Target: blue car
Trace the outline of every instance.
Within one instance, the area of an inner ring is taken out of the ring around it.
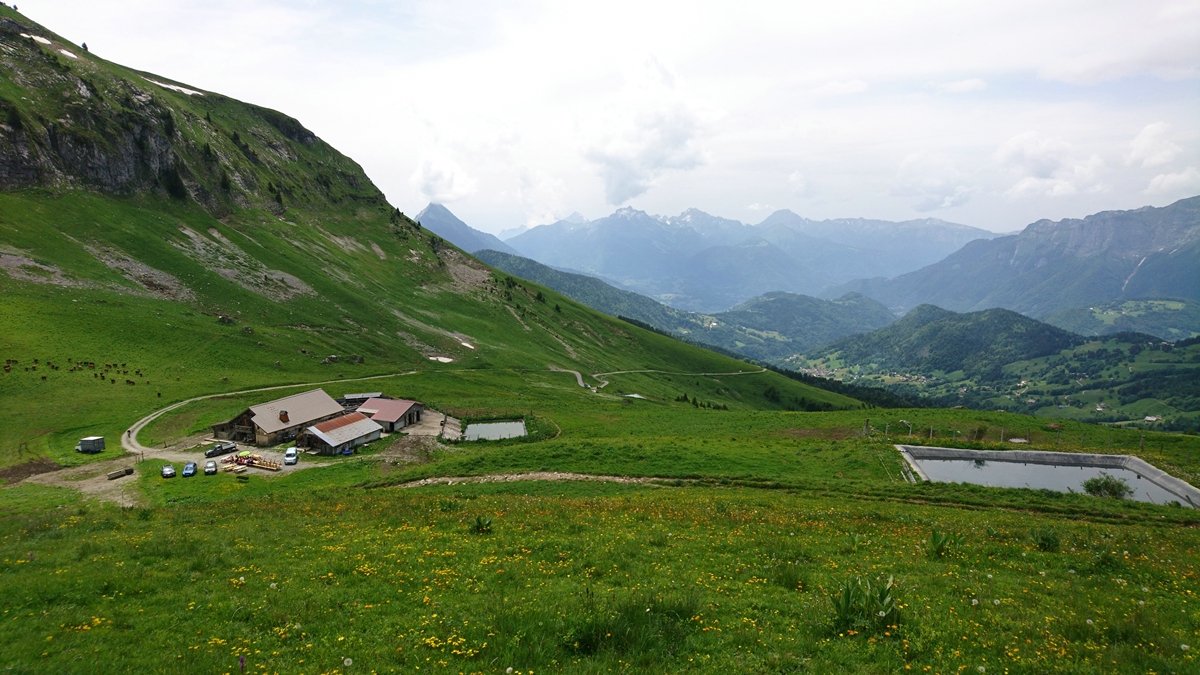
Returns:
[[[195,475],[197,468],[196,462],[187,462],[183,468],[182,477],[190,477]]]

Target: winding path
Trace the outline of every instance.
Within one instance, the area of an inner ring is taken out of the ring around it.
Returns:
[[[607,386],[610,382],[602,378],[607,376],[640,373],[656,373],[683,376],[730,376],[760,374],[769,371],[765,367],[758,370],[752,371],[718,372],[714,373],[707,372],[693,373],[684,373],[652,369],[617,371],[591,374],[591,377],[601,383],[597,389],[601,389]],[[582,374],[578,371],[566,369],[550,364],[549,369],[556,372],[565,372],[574,374],[580,387],[588,388],[589,386],[584,382]]]
[[[557,472],[531,472],[516,474],[495,474],[475,476],[441,477],[434,477],[401,483],[390,487],[401,488],[410,488],[434,485],[449,485],[533,481],[577,481],[610,482],[629,484],[666,485],[677,480],[668,478],[604,475]],[[694,479],[683,479],[689,483],[695,482]]]

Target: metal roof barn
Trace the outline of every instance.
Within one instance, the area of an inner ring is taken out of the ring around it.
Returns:
[[[287,428],[308,423],[322,418],[341,413],[344,409],[334,399],[321,389],[317,389],[255,406],[249,407],[252,414],[251,421],[266,434],[272,434]]]
[[[349,447],[355,447],[379,438],[384,428],[358,411],[309,427],[306,432],[319,441],[316,445],[324,446],[335,453]]]

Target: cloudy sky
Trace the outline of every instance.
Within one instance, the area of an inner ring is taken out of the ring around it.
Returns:
[[[669,215],[693,207],[750,223],[784,207],[808,217],[940,218],[1000,231],[1016,230],[1039,218],[1078,217],[1101,210],[1160,205],[1200,193],[1200,0],[1091,0],[736,2],[609,0],[603,2],[303,0],[17,0],[23,13],[105,58],[291,114],[362,166],[394,204],[413,214],[431,200],[444,202],[468,223],[488,231],[545,223],[575,211],[596,219],[623,205]]]

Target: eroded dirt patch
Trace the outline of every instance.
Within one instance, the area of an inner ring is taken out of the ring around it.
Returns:
[[[138,261],[113,248],[85,246],[86,250],[108,267],[117,271],[131,281],[137,284],[150,294],[174,301],[191,301],[195,299],[194,293],[177,278],[172,275]]]
[[[179,229],[186,237],[187,243],[171,243],[188,255],[202,262],[216,273],[250,291],[279,302],[303,295],[316,295],[315,291],[302,280],[283,271],[269,269],[262,263],[248,254],[214,228],[208,230],[212,240],[184,226]]]
[[[7,486],[12,486],[29,477],[59,470],[63,466],[47,458],[41,458],[33,461],[5,468],[0,470],[0,483]]]

